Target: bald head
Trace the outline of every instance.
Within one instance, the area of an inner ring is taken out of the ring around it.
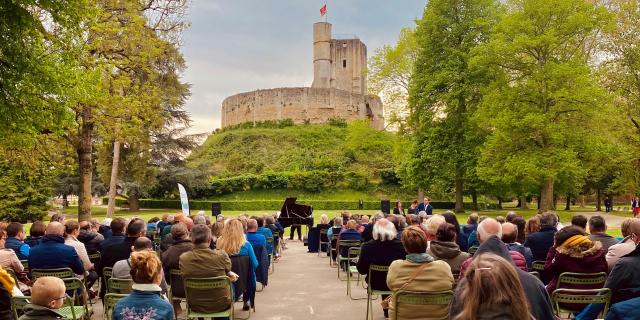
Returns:
[[[133,250],[134,251],[138,251],[149,250],[153,248],[152,242],[149,238],[145,237],[139,237],[134,241]]]
[[[64,236],[65,226],[59,222],[53,221],[48,224],[45,231],[45,235],[51,235]]]
[[[253,232],[257,231],[258,225],[257,220],[253,219],[249,219],[247,222],[247,231],[249,232]]]
[[[502,235],[502,227],[499,222],[492,218],[486,218],[478,225],[477,232],[478,242],[482,243],[487,240],[492,236],[496,236],[501,239]]]
[[[508,222],[503,224],[502,225],[502,241],[505,243],[515,243],[518,235],[518,230],[516,225]]]

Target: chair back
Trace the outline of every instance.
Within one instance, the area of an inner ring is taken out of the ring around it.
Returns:
[[[23,308],[29,303],[30,296],[14,296],[12,297],[11,298],[11,311],[15,320],[17,320],[22,313]]]
[[[224,307],[226,311],[233,307],[232,292],[232,285],[230,279],[226,276],[217,276],[219,277],[196,278],[184,278],[184,284],[186,297],[187,313],[191,312],[191,303],[197,299],[200,306],[205,304],[214,306],[215,303],[219,303],[217,300],[211,299],[210,303],[206,303],[206,298],[211,297],[215,298],[220,297],[221,291],[223,290],[225,296],[229,297],[230,304]],[[220,305],[215,305],[218,310]]]
[[[123,294],[127,294],[131,293],[132,289],[133,282],[131,279],[127,279],[113,278],[113,277],[108,279],[107,293]]]
[[[537,271],[532,271],[528,273],[538,278],[539,279],[541,279],[541,276],[539,272]]]
[[[360,247],[361,245],[361,241],[359,240],[339,240],[337,245],[340,249],[341,252],[346,251],[348,256],[349,249],[355,247]],[[338,252],[339,256],[341,253],[339,252]],[[343,251],[343,249],[347,249],[345,250]]]
[[[56,277],[63,279],[68,278],[75,278],[75,275],[73,271],[69,268],[60,268],[56,269],[35,269],[31,270],[32,280],[34,281],[41,277],[47,276]]]
[[[604,308],[602,312],[602,316],[597,318],[605,318],[608,311],[612,293],[609,288],[603,288],[599,289],[555,289],[551,297],[556,315],[558,315],[562,312],[579,312],[583,309],[585,305],[592,304],[604,304]],[[567,303],[570,306],[577,306],[574,308],[567,307]]]
[[[374,273],[376,274],[376,277],[382,277],[386,279],[388,272],[389,266],[378,265],[374,264],[370,264],[368,272],[367,281],[367,290],[383,290],[381,289],[373,289],[372,286],[372,281]]]
[[[451,302],[453,295],[453,291],[449,290],[448,291],[432,292],[401,291],[394,292],[393,297],[395,317],[397,319],[401,319],[398,314],[403,305],[408,305],[431,306],[438,305],[447,306]]]
[[[62,279],[66,287],[67,293],[71,292],[71,294],[64,302],[64,306],[69,307],[68,309],[71,314],[71,319],[77,319],[84,315],[88,315],[89,312],[88,307],[88,299],[84,284],[80,279],[74,277],[72,278],[64,278]],[[81,315],[77,314],[80,311],[75,308],[75,306],[82,306],[84,310]]]
[[[171,298],[184,298],[184,287],[182,274],[180,270],[178,269],[170,269],[169,276],[169,283],[171,287]]]
[[[472,246],[474,247],[470,247],[468,250],[468,252],[472,257],[478,249],[478,247],[476,246]]]
[[[103,268],[103,276],[105,279],[106,280],[112,277],[113,271],[112,273],[113,268],[111,267],[107,267]]]
[[[349,247],[348,252],[348,254],[347,258],[351,260],[353,260],[359,257],[361,252],[361,247],[357,246],[359,247]]]
[[[104,319],[106,320],[110,320],[112,319],[113,311],[114,310],[116,305],[119,300],[129,295],[127,294],[108,293],[104,296],[103,300],[104,308]]]
[[[18,279],[17,275],[14,270],[8,267],[3,267],[3,270],[7,272],[13,279],[15,284],[18,285]]]
[[[20,260],[21,264],[22,264],[24,269],[27,270],[29,269],[29,265],[28,260]]]
[[[559,275],[557,284],[557,288],[567,288],[566,284],[571,287],[578,286],[584,286],[590,289],[598,289],[603,287],[607,279],[607,275],[605,272],[593,273],[581,273],[565,272]]]
[[[545,261],[537,260],[532,262],[532,267],[530,268],[534,271],[538,271],[540,273],[545,270],[544,269]]]
[[[321,243],[325,243],[329,242],[328,239],[327,234],[327,230],[329,229],[320,229],[319,232],[319,242]],[[323,239],[327,239],[328,240],[323,240]]]
[[[88,257],[92,262],[97,261],[99,261],[101,258],[101,253],[99,252],[94,252],[96,253],[89,254]]]

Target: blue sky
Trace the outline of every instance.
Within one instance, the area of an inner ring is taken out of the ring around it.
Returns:
[[[191,96],[185,108],[192,114],[193,124],[190,133],[211,131],[220,126],[220,106],[224,98],[237,93],[259,89],[295,86],[310,86],[312,79],[312,24],[320,20],[319,9],[326,1],[316,0],[193,0],[188,16],[191,26],[184,34],[182,51],[188,64],[183,79],[192,85]],[[335,0],[326,2],[328,22],[333,23],[333,34],[356,34],[367,46],[369,57],[380,46],[394,43],[401,28],[414,25],[414,20],[422,16],[425,0]]]

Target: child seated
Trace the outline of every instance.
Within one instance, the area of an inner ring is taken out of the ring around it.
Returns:
[[[64,282],[60,279],[56,277],[41,277],[36,280],[31,290],[31,296],[30,303],[24,307],[24,313],[18,320],[36,320],[61,319],[65,317],[57,311],[64,303],[64,300],[66,296],[66,290]]]

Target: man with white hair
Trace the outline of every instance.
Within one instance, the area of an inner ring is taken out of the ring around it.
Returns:
[[[397,232],[393,223],[384,218],[379,218],[373,225],[372,234],[373,240],[367,242],[362,245],[360,256],[357,263],[357,269],[359,273],[364,275],[368,278],[369,266],[373,264],[375,265],[388,266],[395,260],[401,260],[405,258],[406,253],[400,240],[396,238]],[[368,279],[372,289],[377,290],[389,290],[386,283],[386,272],[372,272],[372,279]],[[388,310],[384,308],[385,317],[388,317]],[[383,294],[382,300],[386,298]]]
[[[465,272],[472,262],[472,259],[485,253],[492,253],[500,256],[513,264],[513,261],[506,245],[501,241],[502,233],[502,226],[495,219],[489,218],[485,218],[478,226],[477,232],[480,245],[474,256],[465,261],[461,268],[459,285],[456,287],[456,291],[450,307],[450,314],[459,314],[462,309],[463,299],[462,294],[467,284]],[[555,319],[550,299],[548,294],[543,284],[538,278],[515,266],[515,269],[525,292],[532,314],[535,319]]]

